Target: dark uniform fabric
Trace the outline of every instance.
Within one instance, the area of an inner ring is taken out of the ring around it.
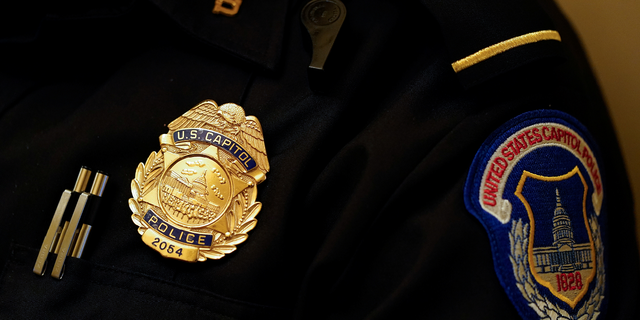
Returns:
[[[308,34],[299,20],[304,1],[245,1],[235,18],[210,14],[214,1],[159,1],[73,2],[48,3],[44,8],[17,10],[3,27],[0,48],[0,164],[2,169],[0,223],[0,319],[90,318],[337,319],[396,319],[404,317],[444,319],[511,319],[519,317],[494,272],[490,245],[484,228],[464,207],[463,188],[470,164],[485,138],[503,123],[525,111],[550,108],[570,113],[588,128],[599,147],[610,237],[605,239],[608,287],[604,319],[637,319],[640,284],[631,192],[609,116],[574,35],[553,4],[522,1],[492,1],[483,6],[473,1],[344,1],[349,12],[320,79],[306,71],[311,57]],[[141,241],[127,204],[136,166],[159,148],[158,136],[168,131],[167,124],[204,99],[237,103],[261,121],[271,169],[257,193],[263,208],[247,241],[222,259],[193,263],[164,259]],[[80,165],[106,171],[110,177],[83,259],[68,258],[63,280],[33,275],[32,267],[62,190],[72,188]],[[450,63],[500,41],[538,30],[558,30],[564,41],[545,41],[520,47],[455,73]]]

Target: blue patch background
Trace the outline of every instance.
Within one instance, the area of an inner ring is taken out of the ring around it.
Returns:
[[[584,186],[579,176],[576,174],[569,179],[561,181],[543,181],[532,178],[527,178],[522,193],[527,200],[536,219],[534,237],[534,247],[549,246],[553,245],[553,236],[552,232],[554,211],[556,207],[556,199],[555,188],[557,187],[560,193],[561,201],[563,207],[570,218],[573,230],[573,237],[576,244],[590,242],[583,215],[583,198]],[[587,210],[587,216],[594,214],[592,201],[588,198],[586,202]],[[581,192],[569,192],[569,190],[577,190]],[[585,175],[585,171],[581,173],[588,180]],[[523,203],[518,199],[519,205]],[[589,190],[594,190],[591,186]]]
[[[523,203],[514,193],[524,170],[547,177],[565,175],[577,166],[585,179],[589,188],[586,196],[587,218],[596,217],[592,202],[594,187],[587,170],[576,156],[566,149],[555,146],[542,147],[530,152],[515,165],[508,178],[502,197],[512,204],[511,220],[504,224],[482,208],[479,202],[479,193],[484,171],[494,152],[507,138],[521,129],[535,124],[548,122],[560,124],[572,129],[589,145],[600,168],[604,197],[600,215],[598,219],[603,242],[606,238],[606,181],[597,147],[584,126],[568,114],[554,110],[537,110],[522,114],[504,124],[487,138],[477,153],[471,166],[465,187],[465,206],[483,225],[487,231],[490,239],[496,273],[503,287],[523,318],[528,319],[539,319],[539,317],[528,304],[515,284],[512,265],[509,258],[510,252],[509,234],[513,221],[520,219],[525,223],[530,223],[527,211]],[[569,191],[574,179],[580,179],[577,174],[568,181],[562,182],[542,182],[536,183],[536,179],[527,178],[523,192],[534,213],[550,210],[551,214],[555,206],[555,186],[562,188],[560,195],[564,206],[571,218],[574,225],[578,215],[582,217],[582,199],[583,189]],[[574,309],[556,297],[545,287],[541,285],[536,286],[540,293],[569,313],[574,314],[589,297],[595,285],[595,279],[591,283],[587,293]],[[548,246],[553,240],[549,226],[540,226],[541,219],[537,218],[534,246]],[[575,243],[589,242],[585,229],[576,235],[581,239]],[[605,299],[600,310],[602,319],[606,308],[608,294]],[[537,196],[533,191],[534,187],[541,187]],[[605,243],[605,262],[607,252]],[[544,240],[550,237],[551,242]]]

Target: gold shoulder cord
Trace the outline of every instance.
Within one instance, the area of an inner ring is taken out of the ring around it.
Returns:
[[[485,60],[516,47],[544,40],[552,40],[561,41],[561,38],[558,32],[553,30],[545,30],[530,33],[509,39],[485,48],[471,55],[470,55],[451,64],[456,73]]]

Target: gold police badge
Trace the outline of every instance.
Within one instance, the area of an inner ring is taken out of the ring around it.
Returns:
[[[131,187],[133,197],[128,202],[133,213],[131,217],[142,237],[143,242],[165,257],[192,262],[210,259],[219,259],[236,250],[236,245],[248,239],[247,233],[255,227],[257,222],[255,218],[261,209],[261,203],[256,201],[257,185],[265,180],[269,167],[261,125],[255,116],[246,116],[242,107],[232,103],[219,106],[212,100],[205,100],[169,124],[169,132],[160,136],[161,151],[150,154],[146,162],[138,165]]]

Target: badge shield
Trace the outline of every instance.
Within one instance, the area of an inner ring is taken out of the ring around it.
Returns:
[[[530,224],[528,252],[528,261],[533,278],[541,285],[545,287],[555,296],[566,303],[572,308],[583,298],[596,274],[596,260],[594,242],[589,225],[586,201],[588,192],[588,184],[577,166],[568,173],[558,176],[542,176],[524,170],[514,194],[522,201],[528,213]]]
[[[133,197],[129,201],[133,221],[136,225],[144,243],[165,257],[192,262],[210,259],[219,259],[236,250],[236,245],[248,239],[248,234],[257,224],[256,216],[262,208],[261,203],[256,201],[258,184],[265,180],[269,168],[261,125],[256,117],[246,115],[240,106],[230,103],[219,106],[212,100],[205,100],[169,124],[169,133],[160,136],[161,151],[152,152],[145,163],[139,163],[131,188]]]

